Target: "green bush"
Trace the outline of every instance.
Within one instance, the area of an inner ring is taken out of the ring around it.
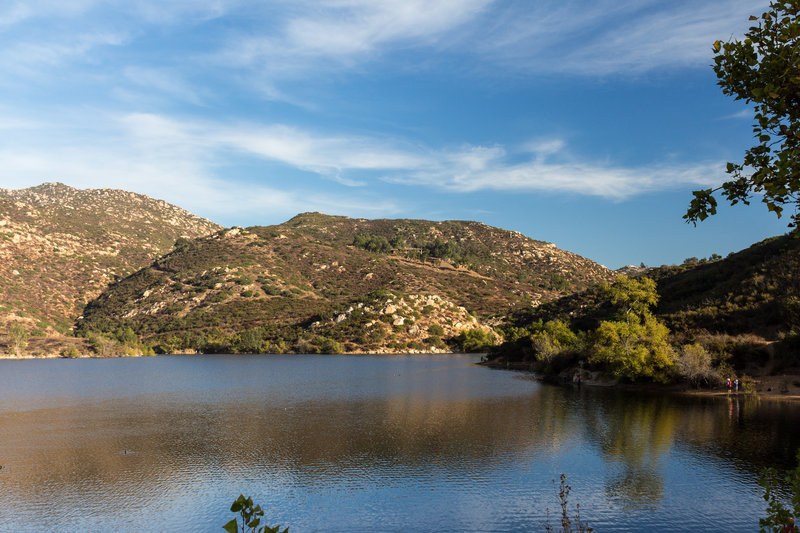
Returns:
[[[430,335],[437,336],[441,337],[444,333],[444,329],[440,325],[436,324],[432,324],[432,325],[428,327],[428,332]]]
[[[266,284],[262,286],[264,292],[268,295],[272,296],[276,296],[281,294],[281,289],[273,285]]]
[[[718,371],[713,365],[713,361],[711,355],[698,343],[684,345],[678,352],[675,359],[675,367],[680,377],[697,386],[701,384],[714,385],[721,381]]]
[[[446,345],[442,339],[438,336],[433,335],[426,338],[424,342],[429,345],[436,348],[442,349],[446,347]]]
[[[496,344],[496,339],[493,333],[477,328],[473,328],[462,332],[452,339],[462,351],[468,353],[483,352],[487,351]]]
[[[221,302],[225,300],[232,295],[232,291],[228,290],[222,290],[207,298],[207,301],[211,303],[217,303]]]
[[[389,242],[385,237],[371,234],[362,234],[354,236],[353,245],[371,252],[384,253],[388,252],[392,248]]]
[[[63,356],[67,358],[75,358],[80,356],[80,353],[77,347],[73,344],[72,344],[66,348],[63,353]]]
[[[328,338],[322,338],[322,339],[318,346],[319,353],[326,354],[340,354],[344,352],[344,349],[341,343],[335,340]]]

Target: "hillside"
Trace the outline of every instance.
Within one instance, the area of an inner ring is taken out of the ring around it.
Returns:
[[[685,332],[703,329],[716,333],[739,334],[752,333],[768,339],[775,339],[793,327],[800,326],[798,300],[800,296],[800,238],[789,235],[764,240],[723,259],[691,265],[670,266],[651,270],[648,275],[657,282],[661,299],[657,312],[675,331]]]
[[[774,339],[798,325],[798,310],[794,299],[800,298],[800,239],[789,234],[764,240],[727,257],[688,264],[643,269],[632,275],[649,277],[656,280],[659,298],[655,312],[674,332],[689,334],[700,331],[724,334],[754,334],[767,339]],[[596,290],[572,294],[537,308],[532,314],[538,317],[567,317],[581,329],[595,326],[598,321],[606,318],[612,308],[598,299]]]
[[[691,262],[687,264],[646,269],[634,275],[651,277],[656,283],[659,301],[653,313],[671,330],[671,342],[675,346],[698,342],[712,354],[715,361],[726,362],[738,370],[752,372],[777,371],[800,366],[800,238],[790,234],[765,240],[726,257]],[[517,327],[524,327],[538,320],[561,319],[576,331],[591,331],[603,320],[608,320],[616,310],[598,289],[591,289],[548,302],[537,308],[517,311],[511,322]]]
[[[68,333],[87,302],[98,296],[109,284],[136,271],[171,249],[179,237],[195,238],[219,230],[219,226],[168,203],[130,192],[106,189],[81,190],[58,183],[48,183],[31,188],[14,190],[0,189],[0,284],[3,288],[0,298],[0,332],[13,323],[20,323],[30,332],[37,334]]]
[[[614,274],[594,262],[523,235],[474,222],[405,220],[366,220],[306,213],[277,226],[228,229],[188,242],[146,268],[113,285],[86,308],[79,328],[87,335],[98,332],[115,335],[121,343],[128,329],[158,351],[198,350],[209,351],[431,351],[444,348],[443,340],[463,335],[491,336],[491,325],[513,308],[531,306],[612,278]]]

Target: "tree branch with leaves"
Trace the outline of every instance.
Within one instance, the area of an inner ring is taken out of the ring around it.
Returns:
[[[781,217],[786,206],[794,209],[788,227],[797,228],[800,223],[800,19],[800,0],[771,2],[769,10],[759,17],[751,16],[750,20],[757,23],[747,31],[743,40],[716,41],[713,46],[715,54],[713,67],[723,93],[754,106],[753,131],[757,144],[746,151],[742,163],[727,163],[727,173],[731,178],[719,187],[694,191],[689,208],[683,218],[694,224],[717,213],[717,192],[733,205],[740,202],[747,205],[754,196],[759,196],[768,209]]]

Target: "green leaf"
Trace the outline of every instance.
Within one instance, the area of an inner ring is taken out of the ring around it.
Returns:
[[[237,533],[238,531],[238,527],[236,519],[233,519],[227,523],[223,526],[223,529],[229,533]]]
[[[771,202],[767,202],[767,207],[769,211],[774,212],[775,212],[778,217],[779,218],[780,218],[783,210],[783,208]]]

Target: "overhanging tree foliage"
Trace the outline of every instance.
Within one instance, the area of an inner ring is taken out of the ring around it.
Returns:
[[[788,227],[798,228],[800,221],[800,50],[800,0],[772,2],[768,11],[757,17],[753,16],[749,19],[757,22],[745,35],[745,39],[714,43],[714,70],[723,93],[754,106],[753,132],[758,144],[746,151],[742,163],[727,163],[727,171],[731,179],[716,189],[696,190],[684,219],[695,224],[717,213],[717,201],[714,194],[719,192],[733,205],[739,203],[748,204],[753,195],[760,195],[762,202],[779,217],[787,205],[795,208]]]

